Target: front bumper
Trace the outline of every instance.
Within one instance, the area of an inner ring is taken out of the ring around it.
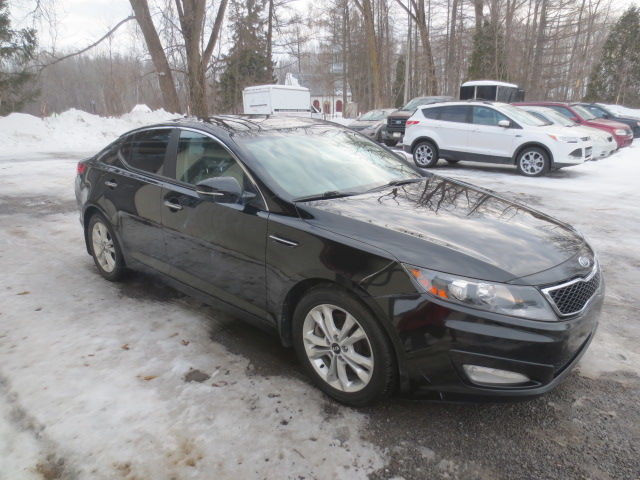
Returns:
[[[538,396],[556,387],[575,365],[586,350],[594,335],[604,294],[603,282],[590,305],[582,314],[554,322],[535,321],[495,314],[457,306],[435,299],[426,293],[388,298],[386,308],[393,313],[393,322],[404,350],[401,355],[410,390],[443,399],[470,398],[518,398]],[[465,364],[511,371],[526,375],[531,381],[513,386],[475,385],[463,370]]]
[[[614,139],[615,139],[619,149],[620,148],[626,147],[632,144],[633,140],[633,134],[629,134],[631,135],[622,136],[614,135]]]

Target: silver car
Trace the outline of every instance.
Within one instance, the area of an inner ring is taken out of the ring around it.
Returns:
[[[371,110],[361,115],[353,122],[349,124],[349,128],[358,131],[369,138],[378,142],[382,142],[384,140],[383,131],[386,126],[386,120],[388,115],[396,109],[390,108],[388,109],[379,109]]]

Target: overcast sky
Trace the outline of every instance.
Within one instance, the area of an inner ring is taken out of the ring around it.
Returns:
[[[131,14],[131,8],[128,0],[43,0],[42,4],[48,5],[56,20],[57,28],[55,32],[47,30],[46,25],[40,25],[39,40],[42,47],[49,50],[54,44],[57,50],[72,51],[84,47],[103,35],[118,22]],[[35,4],[35,0],[8,0],[13,20],[16,26],[24,26],[30,19],[29,13]],[[134,23],[129,26],[124,26],[112,37],[111,46],[115,51],[124,51],[131,48],[133,39],[130,33]],[[294,0],[292,6],[301,11],[308,9],[313,4],[313,0]],[[613,5],[616,10],[622,10],[636,1],[634,0],[613,0]],[[107,44],[101,48],[108,48]]]

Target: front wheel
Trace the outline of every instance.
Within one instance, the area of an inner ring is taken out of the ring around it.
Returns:
[[[429,168],[435,166],[438,160],[438,153],[437,148],[432,142],[428,141],[422,141],[415,146],[413,150],[413,156],[414,162],[418,167],[423,168]]]
[[[523,175],[532,177],[544,175],[550,171],[550,160],[548,154],[542,149],[538,147],[527,147],[520,152],[517,158],[516,162],[518,170]]]
[[[397,371],[392,347],[384,331],[370,312],[356,299],[349,294],[337,288],[327,287],[319,287],[310,291],[300,302],[295,309],[293,321],[293,340],[298,357],[315,384],[328,395],[345,404],[353,406],[362,406],[370,404],[390,394],[395,386]]]
[[[391,147],[396,146],[398,142],[397,140],[385,139],[387,140],[384,140],[385,145]]]

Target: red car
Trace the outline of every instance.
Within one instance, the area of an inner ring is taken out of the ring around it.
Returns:
[[[512,104],[518,106],[539,106],[551,108],[579,124],[597,128],[606,131],[612,135],[616,141],[619,148],[629,146],[633,140],[633,133],[628,125],[618,122],[602,118],[598,118],[587,109],[579,105],[572,105],[568,103],[560,102],[539,101],[537,102],[518,102]]]

